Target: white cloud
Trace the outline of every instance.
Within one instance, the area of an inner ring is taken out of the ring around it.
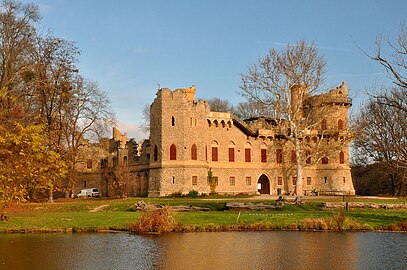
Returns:
[[[140,141],[147,138],[147,136],[140,128],[137,124],[122,122],[123,121],[119,121],[117,127],[118,125],[118,129],[123,133],[128,133],[128,137],[129,139],[133,138],[137,141]]]

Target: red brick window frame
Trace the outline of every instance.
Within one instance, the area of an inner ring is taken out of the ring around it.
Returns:
[[[339,154],[339,156],[340,164],[344,164],[345,162],[345,156],[343,151],[342,150]]]
[[[261,149],[261,161],[262,163],[266,163],[267,161],[267,150],[265,149]]]
[[[251,149],[249,148],[245,148],[245,162],[251,162]]]
[[[228,148],[229,162],[234,162],[235,160],[235,148]]]
[[[212,161],[218,161],[218,147],[212,147]]]
[[[87,162],[87,169],[92,169],[92,159],[88,159]]]
[[[344,126],[343,124],[343,120],[341,119],[339,119],[338,122],[338,130],[343,130]]]
[[[176,160],[176,148],[175,144],[172,144],[170,147],[170,160]]]
[[[191,147],[191,160],[197,160],[197,147],[194,143]]]
[[[283,161],[283,153],[282,149],[277,149],[276,152],[276,163],[277,163],[281,164]]]

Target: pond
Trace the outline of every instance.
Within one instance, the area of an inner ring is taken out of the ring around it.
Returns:
[[[331,269],[406,269],[407,261],[407,233],[353,232],[342,233],[328,232],[275,232],[237,232],[191,233],[143,236],[124,233],[88,234],[0,234],[0,269]]]

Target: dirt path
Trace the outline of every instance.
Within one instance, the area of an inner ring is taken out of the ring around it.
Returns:
[[[95,208],[89,211],[90,212],[98,212],[109,206],[110,205],[105,204],[107,205],[102,205]]]

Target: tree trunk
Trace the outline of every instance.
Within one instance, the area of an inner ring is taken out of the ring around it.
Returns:
[[[296,137],[295,140],[295,144],[296,160],[297,172],[296,185],[295,192],[297,196],[302,196],[303,194],[303,166],[301,156],[301,146],[298,137]]]

